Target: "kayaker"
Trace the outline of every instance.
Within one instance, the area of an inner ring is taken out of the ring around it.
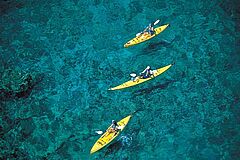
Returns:
[[[116,132],[119,128],[119,126],[115,120],[112,120],[112,126],[111,126]]]
[[[151,23],[144,29],[145,30],[141,32],[136,34],[136,37],[141,37],[143,34],[145,36],[150,34],[151,36],[156,33],[155,32],[153,25],[154,27],[154,23]],[[129,41],[127,44],[130,43]]]
[[[144,30],[145,34],[146,32],[152,36],[155,32],[153,25],[154,27],[154,23],[150,23],[146,29]]]
[[[138,38],[142,36],[142,35],[145,36],[149,35],[150,33],[151,36],[155,34],[155,31],[153,26],[157,25],[160,21],[159,19],[157,20],[156,21],[151,23],[141,32],[136,34],[137,39]],[[126,43],[124,47],[128,46],[126,45],[130,43],[129,41],[127,44]]]
[[[112,120],[112,124],[110,128],[108,129],[108,133],[112,133],[116,132],[117,133],[120,129],[120,127],[115,120]]]
[[[152,71],[150,66],[147,66],[144,71],[140,73],[140,77],[144,79],[147,78],[151,77],[154,73],[153,70]]]

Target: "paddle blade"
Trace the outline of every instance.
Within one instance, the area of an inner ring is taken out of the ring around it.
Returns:
[[[141,33],[137,33],[136,36],[137,37],[141,35]]]
[[[137,76],[136,73],[131,73],[130,76],[132,77],[136,77]]]
[[[155,21],[154,24],[155,25],[159,23],[161,21],[159,19]]]
[[[96,133],[100,135],[103,134],[103,131],[95,131]]]
[[[119,126],[118,129],[122,130],[124,127],[125,126]]]

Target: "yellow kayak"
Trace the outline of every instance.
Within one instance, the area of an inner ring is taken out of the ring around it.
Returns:
[[[150,39],[161,33],[163,31],[170,25],[168,24],[164,25],[163,25],[154,29],[155,30],[155,34],[151,35],[146,32],[132,39],[125,44],[124,45],[125,48],[141,43]]]
[[[152,76],[148,78],[144,78],[146,79],[139,78],[135,81],[133,81],[131,80],[124,83],[115,87],[108,89],[109,90],[117,90],[126,88],[134,86],[147,81],[152,79],[158,76],[168,70],[173,64],[169,64],[171,65],[168,65],[164,67],[160,68],[156,70],[154,70],[153,76]]]
[[[107,130],[97,141],[92,148],[90,152],[90,154],[94,153],[101,149],[108,144],[118,136],[122,131],[128,123],[132,115],[130,115],[117,122],[117,123],[119,126],[120,130],[118,131],[113,132],[111,133],[109,132],[111,128],[111,125]]]

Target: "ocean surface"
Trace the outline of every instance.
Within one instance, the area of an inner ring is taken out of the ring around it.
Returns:
[[[237,160],[240,156],[240,2],[236,0],[214,0],[210,1],[204,0],[181,1],[168,0],[42,0],[0,0],[0,72],[1,76],[0,91],[0,159],[31,159],[35,160],[56,159],[74,159],[86,160],[90,159],[145,160]],[[108,146],[94,154],[90,155],[90,151],[93,145],[100,136],[94,132],[98,130],[104,131],[110,126],[113,119],[118,121],[134,112],[137,111],[121,134]],[[153,68],[159,68],[172,63],[176,63],[170,69],[153,80],[130,88],[108,92],[108,88],[116,86],[130,79],[129,74],[133,72],[139,73],[149,65]],[[158,19],[162,20],[156,27],[165,24],[171,24],[162,33],[150,40],[132,47],[124,48],[123,45],[149,24]]]

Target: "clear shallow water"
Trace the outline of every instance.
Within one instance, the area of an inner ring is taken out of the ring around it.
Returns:
[[[30,93],[20,98],[12,97],[8,98],[1,92],[1,158],[18,159],[134,159],[237,159],[239,155],[240,90],[239,21],[239,2],[221,2],[195,1],[191,2],[159,1],[75,1],[45,1],[41,2],[13,1],[1,1],[0,49],[1,55],[1,88],[9,81],[13,84],[17,75],[27,73],[37,77]],[[91,156],[88,153],[98,137],[93,132],[98,129],[105,130],[113,119],[119,120],[137,109],[141,109],[131,120],[122,135],[129,137],[129,142],[125,143],[123,139],[119,137],[115,144]],[[151,81],[135,87],[119,91],[109,92],[108,88],[119,84],[129,79],[128,74],[132,72],[140,72],[148,65],[157,68],[167,65],[175,61],[174,66],[164,74]],[[150,22],[159,18],[162,24],[170,23],[170,27],[154,39],[130,48],[124,49],[123,44],[132,38]],[[13,70],[12,76],[7,74],[9,69]]]

